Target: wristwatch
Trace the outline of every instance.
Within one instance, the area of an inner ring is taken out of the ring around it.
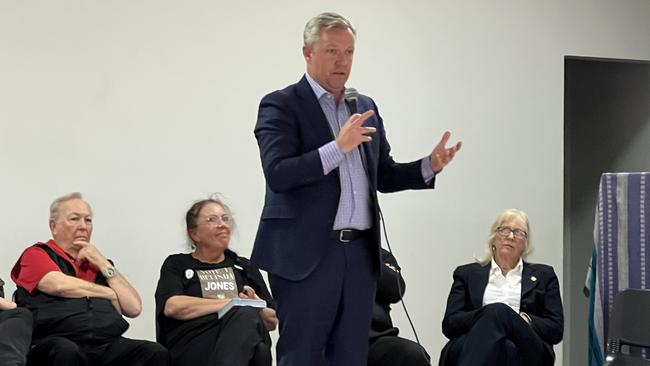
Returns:
[[[525,312],[520,312],[520,315],[525,321],[529,326],[532,326],[532,320],[530,316]]]
[[[110,278],[114,277],[116,273],[116,269],[115,268],[112,264],[108,263],[108,264],[102,273],[105,278]]]

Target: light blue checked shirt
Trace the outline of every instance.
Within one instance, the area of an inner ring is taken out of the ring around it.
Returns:
[[[306,78],[315,94],[333,132],[333,140],[319,148],[319,153],[325,175],[338,167],[340,180],[341,190],[338,208],[333,227],[334,230],[347,229],[365,230],[372,227],[372,215],[368,181],[361,159],[359,149],[356,148],[348,154],[343,153],[335,140],[342,126],[350,118],[350,113],[345,103],[341,102],[337,105],[332,94],[327,91],[315,81],[306,73]],[[435,175],[429,164],[429,157],[424,157],[422,161],[421,168],[424,182],[429,182]]]

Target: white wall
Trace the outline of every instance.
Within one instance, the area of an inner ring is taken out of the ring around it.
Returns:
[[[129,337],[154,338],[153,295],[161,262],[167,254],[184,250],[182,218],[191,201],[216,191],[224,193],[234,209],[241,231],[232,246],[244,255],[249,255],[263,200],[264,185],[253,130],[259,99],[266,93],[297,81],[305,69],[300,53],[302,28],[309,17],[329,9],[346,15],[358,28],[357,52],[350,84],[378,102],[397,160],[411,160],[426,155],[446,128],[466,145],[455,161],[438,179],[435,192],[409,192],[380,196],[393,248],[404,269],[408,284],[407,301],[421,339],[436,361],[445,340],[439,329],[453,268],[480,253],[487,230],[499,209],[518,206],[530,213],[537,248],[532,260],[551,264],[562,277],[563,58],[564,54],[650,60],[650,3],[646,1],[469,1],[465,2],[419,1],[384,3],[369,0],[296,2],[138,1],[20,1],[0,0],[0,203],[1,276],[5,279],[22,249],[35,241],[48,239],[47,208],[54,197],[73,191],[82,191],[95,209],[94,242],[128,277],[144,298],[144,313],[130,324]],[[404,334],[411,336],[400,308],[394,314]]]

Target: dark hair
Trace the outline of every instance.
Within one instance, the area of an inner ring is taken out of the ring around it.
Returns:
[[[231,209],[220,199],[218,194],[212,194],[209,198],[201,200],[194,202],[186,214],[185,220],[186,224],[186,230],[188,237],[190,245],[193,249],[196,246],[189,232],[194,229],[198,226],[197,222],[199,214],[203,208],[207,205],[211,203],[217,204],[223,208],[226,213],[232,217]],[[233,228],[234,226],[234,220],[233,222]]]

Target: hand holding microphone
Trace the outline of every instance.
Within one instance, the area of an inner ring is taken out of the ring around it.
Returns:
[[[374,114],[373,109],[360,114],[353,114],[342,127],[336,140],[343,153],[347,154],[363,142],[371,141],[372,137],[368,135],[376,132],[376,128],[372,127],[366,127],[362,126],[363,122]]]
[[[361,114],[357,114],[357,104],[358,92],[352,88],[345,89],[344,99],[350,110],[351,116],[342,127],[336,140],[343,153],[347,154],[364,142],[371,141],[372,137],[369,135],[376,132],[376,128],[372,127],[364,127],[362,123],[374,114],[374,110],[369,110]]]

